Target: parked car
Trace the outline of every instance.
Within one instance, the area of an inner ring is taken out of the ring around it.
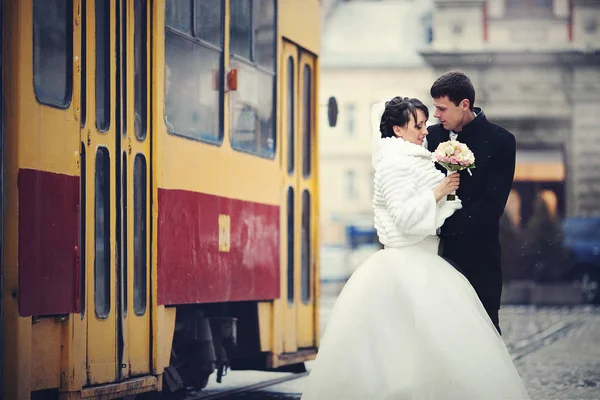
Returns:
[[[577,285],[582,288],[585,301],[595,304],[600,304],[600,217],[570,217],[563,220],[563,246],[569,250],[570,254],[570,262],[572,266],[568,277],[574,280]]]

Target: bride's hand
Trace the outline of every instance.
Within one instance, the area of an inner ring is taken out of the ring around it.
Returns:
[[[460,176],[457,172],[444,178],[444,180],[433,190],[435,198],[437,203],[440,199],[458,189],[460,182]]]

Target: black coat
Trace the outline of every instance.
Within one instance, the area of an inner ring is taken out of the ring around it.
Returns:
[[[457,195],[461,200],[463,207],[445,221],[440,234],[442,245],[441,255],[452,263],[464,274],[474,287],[492,320],[498,329],[498,312],[502,287],[502,279],[499,238],[499,219],[503,213],[512,184],[515,170],[516,146],[515,138],[510,132],[488,121],[482,110],[476,108],[477,116],[458,133],[457,140],[467,145],[475,154],[475,169],[471,170],[472,176],[466,171],[461,171],[461,180]],[[440,142],[449,141],[449,132],[440,124],[428,128],[428,149],[433,152]],[[444,168],[436,164],[438,168],[445,172]]]

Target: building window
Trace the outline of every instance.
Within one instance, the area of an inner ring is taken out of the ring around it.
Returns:
[[[345,191],[348,199],[354,199],[357,197],[356,186],[356,174],[354,170],[347,170],[345,173]]]
[[[534,16],[549,16],[553,15],[553,0],[506,0],[506,15],[510,17],[519,17],[528,18]]]
[[[275,154],[275,93],[276,37],[275,33],[276,21],[276,5],[274,0],[231,0],[230,45],[231,60],[230,67],[237,70],[238,78],[238,90],[230,93],[231,108],[230,114],[232,147],[238,150],[267,158],[273,158]]]
[[[223,68],[223,25],[224,11],[222,2],[210,0],[167,0],[166,6],[165,49],[165,120],[167,129],[170,133],[201,141],[219,144],[222,138]]]
[[[433,17],[431,12],[427,12],[429,13],[424,14],[422,18],[421,19],[422,26],[424,27],[425,41],[426,43],[431,44],[433,41]]]
[[[356,109],[356,105],[353,103],[348,103],[350,104],[346,104],[344,113],[345,115],[346,124],[346,128],[348,135],[352,136],[355,134],[356,126],[355,117]]]

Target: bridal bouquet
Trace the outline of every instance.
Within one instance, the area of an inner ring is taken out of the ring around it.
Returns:
[[[442,166],[447,170],[447,175],[449,175],[465,169],[471,175],[470,169],[475,168],[475,158],[473,152],[463,143],[454,140],[450,140],[445,142],[440,143],[433,154],[433,160]],[[455,200],[455,192],[447,196],[447,200]]]

